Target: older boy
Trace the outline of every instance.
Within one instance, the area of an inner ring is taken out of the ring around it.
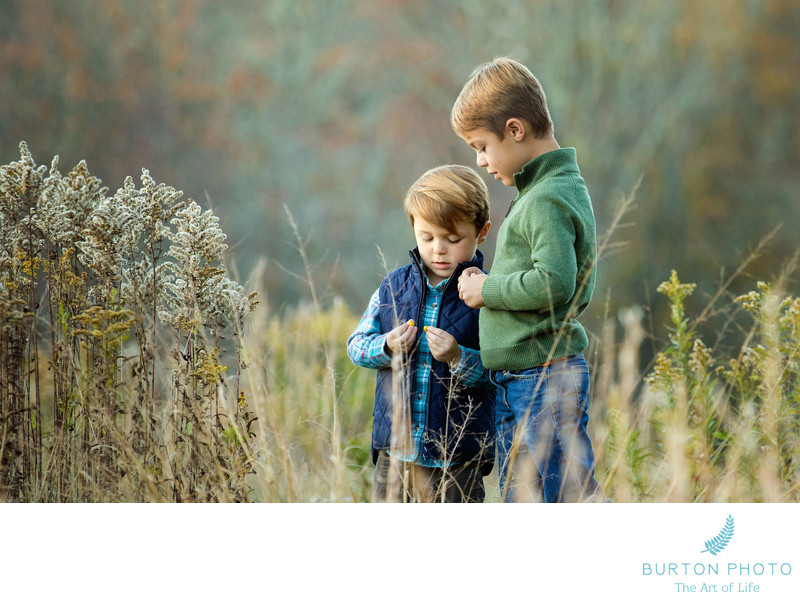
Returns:
[[[469,306],[480,309],[481,358],[497,387],[496,416],[501,493],[505,500],[581,501],[602,499],[602,492],[594,477],[595,460],[588,432],[589,374],[583,352],[589,341],[578,319],[590,302],[595,282],[596,236],[592,205],[572,148],[561,148],[556,140],[544,93],[537,79],[524,65],[507,58],[499,58],[475,70],[455,102],[451,116],[452,128],[477,153],[477,164],[507,186],[516,186],[519,192],[498,232],[496,253],[490,275],[467,269],[459,278],[460,296]]]
[[[479,175],[466,166],[448,165],[427,171],[408,191],[404,205],[418,245],[410,252],[412,263],[389,273],[371,299],[366,312],[346,345],[350,359],[357,365],[378,370],[373,417],[372,450],[375,465],[373,495],[374,501],[420,501],[483,502],[485,495],[483,479],[494,463],[494,389],[480,361],[478,338],[478,311],[460,301],[456,281],[466,267],[482,273],[483,256],[476,246],[484,241],[490,228],[488,190]]]

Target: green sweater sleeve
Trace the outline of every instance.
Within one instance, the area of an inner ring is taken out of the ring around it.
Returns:
[[[577,266],[575,248],[576,230],[570,211],[564,204],[555,199],[547,198],[520,206],[513,216],[513,221],[507,229],[513,233],[507,237],[503,268],[496,271],[502,275],[495,275],[495,268],[483,284],[482,293],[483,300],[488,308],[509,311],[547,311],[569,302],[575,293]],[[534,220],[532,211],[536,212]]]

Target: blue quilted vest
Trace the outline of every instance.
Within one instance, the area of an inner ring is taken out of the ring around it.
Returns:
[[[484,475],[491,471],[494,460],[494,416],[495,388],[488,383],[481,386],[467,387],[451,378],[449,366],[434,359],[429,386],[428,410],[421,454],[423,459],[445,459],[451,462],[462,463],[478,458]],[[410,252],[412,263],[389,273],[379,288],[380,305],[379,314],[381,332],[385,333],[411,318],[419,325],[427,289],[422,262],[416,248]],[[470,308],[459,297],[457,287],[458,277],[465,268],[473,266],[483,269],[483,254],[477,251],[475,260],[460,264],[448,280],[442,299],[437,326],[454,336],[461,346],[479,350],[478,310]],[[392,368],[378,369],[374,406],[372,446],[373,463],[377,460],[378,450],[390,449],[393,417]],[[415,374],[417,367],[418,354],[415,350],[410,353],[404,372],[403,401],[410,416],[411,398],[415,393]]]

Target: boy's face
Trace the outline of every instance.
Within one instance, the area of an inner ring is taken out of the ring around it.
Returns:
[[[478,166],[487,169],[488,173],[493,176],[507,186],[514,186],[514,174],[518,173],[530,158],[527,151],[515,136],[515,132],[507,131],[502,139],[486,128],[477,128],[459,135],[476,153]]]
[[[413,229],[420,255],[425,266],[430,283],[434,286],[451,276],[458,264],[472,259],[478,244],[484,241],[490,227],[490,222],[486,223],[479,233],[473,223],[461,222],[454,224],[454,228],[450,230],[441,227],[415,215]]]

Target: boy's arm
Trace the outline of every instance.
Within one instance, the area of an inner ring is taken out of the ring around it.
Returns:
[[[489,372],[483,365],[480,358],[480,352],[466,347],[460,346],[461,352],[461,358],[458,364],[450,367],[451,374],[462,384],[469,387],[473,387],[479,384],[490,384],[489,376]]]
[[[568,303],[576,292],[577,260],[574,246],[576,238],[575,224],[555,202],[536,203],[536,227],[528,219],[522,232],[530,246],[530,260],[531,268],[502,275],[490,274],[482,284],[481,294],[484,303],[488,308],[512,311],[544,311]]]
[[[378,316],[378,311],[380,306],[379,291],[376,290],[370,300],[369,304],[356,329],[347,341],[347,353],[353,363],[361,367],[376,369],[391,366],[391,357],[386,351],[386,334],[381,334]]]
[[[431,326],[424,328],[431,353],[436,360],[448,363],[451,375],[460,383],[467,386],[474,386],[481,382],[489,383],[488,372],[482,364],[479,351],[460,345],[452,335],[442,329]]]

